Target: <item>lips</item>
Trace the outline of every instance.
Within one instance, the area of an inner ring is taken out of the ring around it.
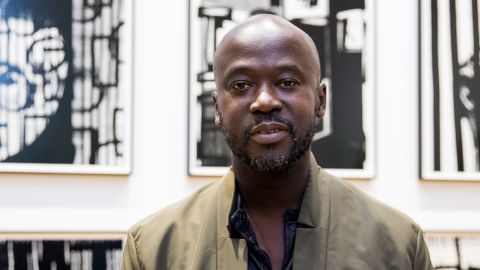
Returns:
[[[289,133],[288,130],[290,129],[285,124],[277,122],[263,122],[254,126],[251,130],[251,139],[259,144],[265,145],[277,143],[287,137]]]

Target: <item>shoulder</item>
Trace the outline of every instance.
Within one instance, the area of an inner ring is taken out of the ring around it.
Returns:
[[[352,218],[359,219],[366,222],[394,228],[401,228],[416,234],[420,227],[409,217],[403,213],[384,203],[372,197],[345,180],[341,179],[329,174],[321,169],[321,172],[318,178],[322,177],[329,184],[331,192],[331,198],[332,210],[336,211],[340,211],[346,214],[345,218]]]
[[[424,242],[421,228],[409,217],[403,213],[370,196],[346,181],[331,175],[320,169],[319,181],[330,188],[330,203],[329,242],[331,247],[341,254],[350,256],[351,260],[357,259],[356,263],[366,262],[364,258],[368,258],[368,265],[381,268],[387,265],[390,269],[397,269],[400,265],[400,269],[415,269],[415,265],[426,265],[426,269],[430,269],[427,249]],[[374,267],[370,269],[378,269]]]
[[[202,229],[202,225],[209,223],[215,224],[216,195],[221,181],[217,181],[202,188],[186,198],[159,211],[147,217],[133,225],[128,232],[127,246],[135,250],[135,256],[138,262],[143,268],[154,269],[169,269],[172,267],[180,269],[184,266],[178,265],[189,262],[188,256],[192,256],[195,251],[196,242],[202,237],[204,241],[208,241],[209,236],[214,241],[216,236],[214,230],[210,233],[205,233]],[[168,263],[168,268],[158,265],[159,262]]]
[[[211,210],[215,203],[216,190],[218,189],[219,181],[214,183],[208,184],[192,194],[176,203],[168,206],[139,221],[131,227],[130,232],[139,238],[145,236],[149,239],[154,234],[158,234],[159,232],[168,231],[170,226],[178,226],[177,222],[184,223],[190,220],[199,220],[203,212]]]

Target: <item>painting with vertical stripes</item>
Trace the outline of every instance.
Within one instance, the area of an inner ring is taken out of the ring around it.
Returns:
[[[115,0],[0,0],[0,171],[9,172],[130,174],[131,131],[132,59],[132,1]]]
[[[454,270],[480,270],[480,236],[478,232],[474,233],[436,233],[432,232],[425,234],[425,238],[429,251],[433,269]]]
[[[479,3],[475,0],[420,0],[419,3],[420,17],[419,21],[420,59],[420,178],[428,180],[480,180],[480,157],[479,153],[480,141],[480,58]]]
[[[19,270],[25,269],[40,270],[67,270],[84,269],[121,270],[123,238],[116,239],[24,239],[10,239],[0,240],[0,269]]]

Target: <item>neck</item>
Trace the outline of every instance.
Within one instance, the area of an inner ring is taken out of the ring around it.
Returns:
[[[304,190],[308,180],[310,165],[310,155],[308,151],[286,171],[279,173],[263,173],[255,171],[234,156],[232,167],[239,185],[240,190],[244,204],[247,209],[254,210],[258,212],[279,212],[283,213],[286,209],[296,208],[300,205]]]

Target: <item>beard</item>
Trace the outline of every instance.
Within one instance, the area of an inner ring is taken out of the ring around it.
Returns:
[[[233,134],[227,125],[225,125],[221,114],[220,113],[221,127],[222,131],[225,137],[226,142],[234,155],[239,158],[240,161],[255,171],[265,173],[276,173],[283,172],[290,168],[293,164],[303,156],[309,148],[313,139],[315,128],[314,129],[315,123],[313,122],[302,134],[298,134],[298,130],[295,130],[291,121],[271,114],[257,115],[252,123],[245,128],[240,134]],[[286,155],[276,152],[272,146],[268,146],[262,153],[254,154],[247,150],[251,135],[250,131],[254,126],[267,121],[274,122],[278,122],[282,123],[288,127],[288,132],[293,143],[292,146]]]

